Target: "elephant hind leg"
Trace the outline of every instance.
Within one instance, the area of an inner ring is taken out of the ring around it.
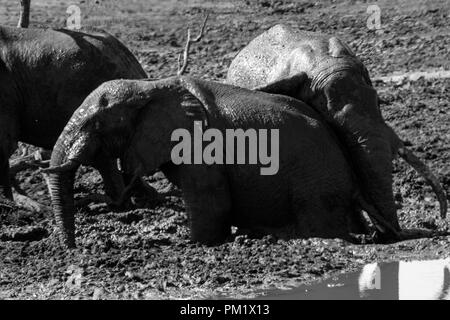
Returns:
[[[16,136],[13,129],[14,121],[7,121],[10,119],[2,118],[0,121],[0,197],[7,198],[5,199],[13,200],[11,185],[10,180],[10,172],[9,159],[17,147],[17,141]]]
[[[224,242],[231,233],[231,200],[228,182],[224,172],[218,166],[190,165],[185,165],[180,172],[181,175],[180,180],[187,212],[190,219],[191,240],[197,242],[208,245],[218,244]]]

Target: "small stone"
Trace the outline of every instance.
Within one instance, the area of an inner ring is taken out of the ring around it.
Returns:
[[[93,293],[92,298],[94,300],[98,300],[102,299],[102,297],[104,294],[104,290],[101,288],[95,288]]]

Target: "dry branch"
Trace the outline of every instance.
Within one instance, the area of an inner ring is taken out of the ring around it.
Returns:
[[[179,76],[183,74],[185,72],[188,65],[189,52],[191,44],[195,43],[200,41],[203,35],[207,20],[210,14],[206,14],[200,31],[197,37],[193,39],[191,39],[191,32],[189,28],[188,27],[187,34],[187,39],[183,54],[183,64],[181,65],[180,66],[181,54],[178,57],[178,70],[177,75]]]
[[[32,0],[20,0],[20,6],[21,4],[20,13],[20,19],[18,23],[17,27],[22,28],[28,28],[29,24],[30,16],[30,1]]]

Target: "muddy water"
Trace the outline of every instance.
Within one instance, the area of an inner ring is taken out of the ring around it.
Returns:
[[[407,300],[411,299],[436,300],[450,300],[450,258],[437,260],[419,261],[403,261],[388,263],[376,263],[365,265],[359,272],[346,274],[334,278],[310,285],[305,285],[294,289],[271,291],[258,299],[294,299],[298,300],[319,299],[368,299]]]

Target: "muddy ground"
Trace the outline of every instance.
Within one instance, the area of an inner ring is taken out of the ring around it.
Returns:
[[[164,195],[162,200],[128,212],[110,212],[105,205],[93,203],[80,207],[77,217],[77,233],[78,249],[69,252],[60,246],[53,231],[54,221],[50,210],[35,212],[24,210],[0,214],[0,298],[26,299],[45,298],[95,299],[112,298],[166,298],[251,297],[262,290],[277,287],[282,288],[319,279],[339,273],[354,270],[366,262],[444,257],[450,255],[450,237],[417,240],[388,245],[354,245],[341,240],[317,239],[283,241],[269,236],[258,240],[240,234],[232,241],[216,247],[198,246],[188,240],[187,219],[179,192],[172,187],[161,174],[148,179]],[[282,22],[305,29],[337,34],[345,40],[364,62],[373,78],[405,72],[449,69],[450,28],[448,24],[450,10],[447,1],[377,1],[381,11],[381,29],[376,31],[367,29],[367,6],[373,2],[357,1],[204,1],[108,0],[102,5],[81,5],[83,26],[93,25],[107,30],[123,41],[136,55],[152,79],[175,75],[177,68],[176,57],[183,47],[187,26],[197,29],[204,11],[211,13],[203,41],[192,47],[189,74],[220,81],[225,78],[228,65],[239,50],[254,37],[276,23]],[[395,83],[374,82],[382,100],[382,111],[387,120],[439,177],[446,191],[450,193],[450,79],[420,79]],[[403,205],[398,214],[403,227],[449,230],[449,223],[438,219],[438,206],[432,191],[418,175],[402,161],[395,161],[394,173],[396,198]],[[67,6],[80,1],[32,0],[31,26],[65,27]],[[20,174],[20,184],[33,198],[46,205],[50,205],[48,193],[40,173],[28,171]],[[77,198],[102,190],[100,177],[90,169],[82,168],[76,184]],[[0,0],[0,23],[15,26],[18,19],[18,1]]]

